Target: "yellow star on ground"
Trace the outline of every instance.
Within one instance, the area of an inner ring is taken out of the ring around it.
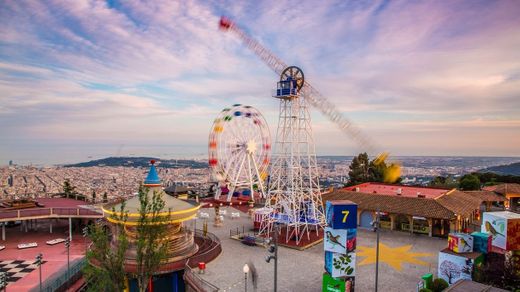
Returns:
[[[402,263],[409,263],[421,265],[425,266],[429,264],[429,263],[416,258],[419,257],[429,257],[434,255],[430,253],[417,253],[409,252],[413,245],[409,245],[392,248],[380,243],[379,254],[379,261],[387,264],[394,269],[400,271],[402,270]],[[357,257],[365,257],[358,265],[363,265],[372,264],[376,262],[376,247],[370,247],[358,246]]]

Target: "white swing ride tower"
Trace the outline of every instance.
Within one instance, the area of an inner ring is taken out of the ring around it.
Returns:
[[[283,70],[273,96],[279,100],[279,116],[276,137],[270,170],[270,177],[265,207],[266,213],[259,232],[268,236],[272,231],[274,223],[285,225],[285,241],[295,239],[297,245],[305,234],[309,237],[309,233],[312,229],[319,233],[319,228],[324,226],[325,220],[322,204],[319,182],[319,178],[309,110],[305,97],[301,92],[304,82],[304,75],[302,70],[294,66],[290,66]]]

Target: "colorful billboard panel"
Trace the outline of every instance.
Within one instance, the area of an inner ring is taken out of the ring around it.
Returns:
[[[347,252],[353,252],[356,248],[356,243],[357,229],[355,228],[349,228],[351,229],[347,229]]]
[[[322,292],[345,292],[346,290],[345,281],[342,279],[338,279],[334,278],[327,273],[323,273],[323,279]]]
[[[327,251],[345,254],[347,253],[347,229],[334,229],[327,226],[324,231],[324,250]]]
[[[354,253],[342,254],[325,251],[325,268],[328,273],[333,277],[337,278],[338,277],[344,277],[348,276],[351,277],[355,276],[355,268],[356,254]]]
[[[469,234],[461,233],[450,233],[448,237],[448,248],[453,251],[457,253],[462,253],[473,252],[474,239],[472,238],[474,237]]]
[[[473,251],[477,252],[486,253],[491,252],[492,241],[492,237],[489,233],[475,232],[471,233],[471,234],[473,238]]]
[[[520,214],[518,214],[506,211],[501,211],[499,212],[484,212],[483,217],[481,231],[491,234],[492,238],[492,245],[503,250],[520,250]]]
[[[461,279],[472,280],[472,276],[473,268],[475,263],[480,263],[483,259],[482,254],[473,252],[474,253],[461,254],[455,253],[447,249],[439,252],[438,270],[438,277],[443,279],[447,281],[450,285],[456,282]]]

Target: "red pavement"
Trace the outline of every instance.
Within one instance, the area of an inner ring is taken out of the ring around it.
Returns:
[[[68,234],[68,220],[63,220],[57,224],[53,224],[53,233],[49,234],[48,220],[39,220],[38,228],[37,232],[30,229],[28,233],[20,231],[20,226],[6,228],[6,241],[0,241],[0,245],[4,245],[7,249],[0,251],[0,260],[21,260],[34,261],[37,254],[42,252],[45,263],[41,266],[42,270],[42,282],[59,270],[67,266],[67,252],[63,242],[53,246],[47,245],[45,242],[52,239],[61,238],[66,238]],[[7,291],[28,291],[34,287],[38,287],[39,283],[39,271],[36,269],[24,277],[13,283],[10,283],[7,287]],[[81,234],[73,234],[73,238],[70,247],[70,261],[83,257],[85,250],[85,240]],[[29,242],[37,242],[39,247],[21,250],[17,249],[17,245],[21,243],[27,243]]]

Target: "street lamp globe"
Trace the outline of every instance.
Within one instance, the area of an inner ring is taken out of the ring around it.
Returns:
[[[243,271],[245,274],[249,273],[249,269],[250,270],[248,265],[246,263],[243,267]]]

